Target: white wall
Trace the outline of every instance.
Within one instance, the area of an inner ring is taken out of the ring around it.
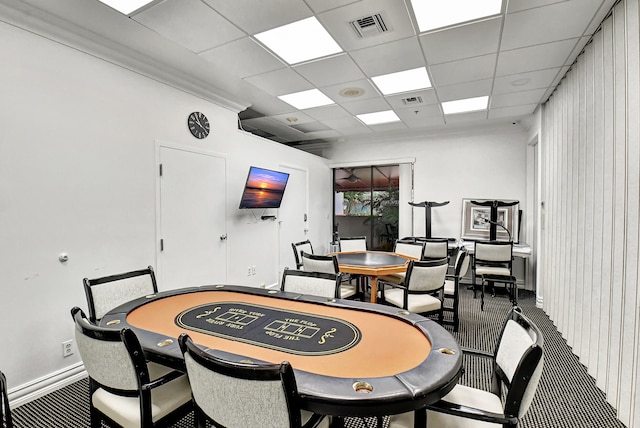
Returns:
[[[0,368],[7,376],[10,389],[16,397],[31,383],[41,381],[81,361],[78,354],[62,359],[61,342],[73,338],[73,324],[68,310],[75,305],[87,307],[81,280],[156,264],[156,141],[198,147],[227,157],[228,283],[255,285],[277,283],[277,222],[248,221],[249,212],[237,210],[241,191],[250,165],[276,169],[284,158],[287,164],[308,170],[310,202],[309,237],[313,242],[330,242],[331,173],[326,160],[237,130],[237,113],[119,66],[0,21],[0,57],[4,58],[0,73],[0,274],[0,313],[1,337]],[[187,132],[186,119],[191,111],[204,111],[213,126],[210,137],[197,141]],[[256,265],[257,276],[246,277],[246,265]],[[60,252],[68,252],[70,259],[64,264],[57,260]]]
[[[355,140],[332,145],[330,149],[325,150],[324,155],[334,162],[343,164],[382,160],[415,158],[414,179],[414,202],[431,201],[439,202],[450,201],[448,205],[432,209],[432,236],[461,237],[462,198],[495,199],[515,199],[520,201],[520,209],[527,210],[526,184],[527,132],[522,126],[509,124],[502,126],[476,126],[465,130],[436,132],[418,139],[405,138],[381,141],[371,140]],[[413,208],[407,204],[399,209],[413,209],[413,234],[419,236],[425,233],[425,208]],[[521,241],[527,241],[525,225],[521,229]]]

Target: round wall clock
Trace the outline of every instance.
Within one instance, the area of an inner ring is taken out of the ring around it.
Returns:
[[[207,118],[203,113],[199,112],[192,112],[188,117],[188,127],[193,136],[200,139],[207,137],[210,131],[210,126],[209,122]]]

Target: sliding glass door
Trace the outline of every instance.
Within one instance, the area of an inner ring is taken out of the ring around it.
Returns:
[[[385,165],[348,168],[334,168],[334,238],[356,236],[366,236],[369,250],[391,250],[398,235],[399,165]]]

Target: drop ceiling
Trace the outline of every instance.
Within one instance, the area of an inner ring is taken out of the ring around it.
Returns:
[[[495,122],[513,122],[528,117],[548,98],[611,8],[616,0],[504,0],[501,13],[483,19],[424,33],[419,33],[410,0],[157,0],[127,17],[96,0],[1,0],[0,19],[14,14],[7,11],[24,13],[61,39],[72,40],[76,47],[128,65],[150,76],[180,87],[204,98],[230,106],[239,112],[239,127],[278,142],[302,148],[306,145],[399,134],[420,135],[433,130]],[[260,32],[315,16],[342,49],[342,53],[290,66],[262,45],[254,36]],[[371,77],[426,66],[432,88],[383,97]],[[327,106],[297,110],[277,97],[281,95],[318,88],[335,103]],[[443,115],[441,102],[482,96],[489,96],[488,109],[478,112]],[[366,126],[355,115],[393,109],[401,121]],[[351,22],[362,20],[376,25],[358,27]]]

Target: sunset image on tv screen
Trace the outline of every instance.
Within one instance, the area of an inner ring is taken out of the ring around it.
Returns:
[[[240,204],[240,208],[279,208],[289,176],[290,174],[251,166]]]

